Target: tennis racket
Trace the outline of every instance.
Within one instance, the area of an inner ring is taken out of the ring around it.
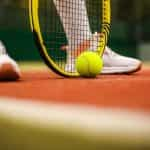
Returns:
[[[110,5],[110,0],[29,0],[29,9],[30,21],[31,27],[36,44],[39,50],[40,54],[44,61],[48,66],[51,69],[56,73],[63,76],[68,77],[78,77],[79,75],[75,69],[75,61],[78,55],[80,55],[83,51],[92,50],[96,52],[102,57],[107,42],[110,29],[110,16],[111,12]],[[67,69],[67,65],[69,66]]]

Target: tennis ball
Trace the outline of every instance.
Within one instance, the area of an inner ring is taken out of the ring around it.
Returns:
[[[89,51],[85,52],[84,52],[77,58],[76,63],[76,69],[79,74],[84,77],[96,77],[96,75],[98,75],[101,71],[103,66],[103,62],[99,55],[95,52]]]

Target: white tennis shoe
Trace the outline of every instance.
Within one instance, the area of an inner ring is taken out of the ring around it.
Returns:
[[[19,67],[15,61],[7,54],[6,49],[3,43],[0,40],[0,80],[17,80],[19,79],[21,75]]]
[[[142,62],[141,61],[137,59],[124,56],[118,54],[113,51],[108,47],[106,47],[106,48],[103,55],[103,60],[104,64],[101,74],[125,74],[132,73],[136,72],[140,70],[142,66]],[[71,71],[76,71],[75,66],[75,59],[72,59],[68,57],[70,59],[66,62],[68,62],[65,67],[65,70],[68,71],[73,72]]]
[[[141,61],[137,59],[124,56],[118,54],[113,51],[108,47],[106,47],[106,48],[103,55],[103,60],[104,64],[103,69],[101,73],[104,74],[117,74],[128,73],[132,73],[136,72],[140,70],[142,66],[142,62]]]

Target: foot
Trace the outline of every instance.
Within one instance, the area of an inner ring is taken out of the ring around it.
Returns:
[[[126,57],[118,54],[112,51],[110,48],[106,47],[105,51],[103,55],[103,62],[104,64],[101,74],[123,74],[127,73],[127,74],[136,72],[140,70],[142,66],[142,62],[134,58]],[[70,72],[74,72],[76,71],[75,64],[75,59],[72,59],[68,57],[70,61],[67,62],[70,62],[66,64],[65,69],[66,71]]]
[[[123,56],[118,54],[114,52],[108,47],[106,46],[103,56],[103,60],[104,64],[103,69],[101,73],[102,74],[118,74],[129,73],[133,73],[138,71],[141,69],[142,65],[141,61],[137,60],[138,59]],[[81,54],[80,53],[88,49],[88,50],[95,51],[97,50],[99,38],[100,38],[100,34],[96,33],[95,33],[90,40],[88,40],[84,42],[77,48],[77,50],[72,51],[68,49],[68,54],[67,63],[65,67],[65,70],[71,72],[75,72],[76,70],[75,65],[75,61],[77,56]],[[79,54],[75,56],[73,59],[71,52],[73,52],[73,54]]]
[[[17,80],[19,79],[21,75],[20,70],[16,62],[9,56],[8,55],[6,51],[6,49],[2,42],[0,40],[0,80],[10,80],[12,81]]]
[[[108,47],[107,46],[103,55],[103,60],[104,64],[103,69],[101,73],[104,74],[118,74],[129,73],[133,73],[139,71],[141,69],[142,65],[141,61],[137,60],[138,59],[128,57],[122,56],[114,52]]]

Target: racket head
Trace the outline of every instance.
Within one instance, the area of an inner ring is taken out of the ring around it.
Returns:
[[[68,70],[66,68],[68,53],[73,57],[77,57],[75,53],[73,51],[69,52],[67,49],[68,41],[64,28],[57,10],[52,0],[30,0],[29,3],[29,11],[31,28],[33,33],[36,44],[41,55],[44,61],[48,66],[51,69],[56,73],[63,76],[68,77],[77,77],[80,75],[74,70],[76,69],[72,68]],[[102,55],[105,47],[107,43],[110,27],[110,0],[85,0],[87,12],[91,29],[93,33],[97,32],[100,33],[101,37],[99,38],[98,45],[96,51],[101,57]],[[76,60],[71,60],[71,62],[74,66],[75,61]]]

